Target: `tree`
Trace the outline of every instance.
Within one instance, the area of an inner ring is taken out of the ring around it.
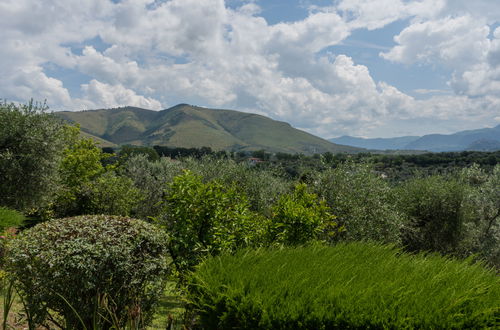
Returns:
[[[467,207],[468,187],[455,178],[438,175],[411,179],[398,189],[399,207],[410,219],[409,226],[404,230],[403,244],[411,251],[436,251],[444,254],[456,252],[459,243],[463,236],[463,226],[467,221],[469,213]]]
[[[59,167],[59,185],[52,208],[55,212],[55,216],[60,217],[82,214],[81,196],[83,188],[90,183],[90,181],[106,171],[102,164],[102,160],[107,157],[91,138],[81,138],[79,127],[69,127],[66,140],[67,144],[63,152],[63,157],[60,162]]]
[[[43,104],[35,103],[31,101],[27,104],[2,103],[0,106],[0,204],[19,210],[25,210],[38,207],[49,201],[56,189],[59,163],[63,155],[67,127],[62,120],[47,112],[47,107]]]
[[[186,171],[184,175],[176,177],[168,187],[164,205],[164,216],[159,219],[160,224],[164,227],[169,235],[169,250],[176,268],[182,279],[185,272],[191,270],[202,258],[211,254],[217,254],[223,251],[231,251],[241,246],[249,244],[258,233],[258,217],[250,212],[246,198],[231,187],[227,187],[216,181],[203,183],[201,177]]]
[[[346,229],[340,234],[341,238],[347,240],[366,240],[398,243],[400,239],[400,231],[403,225],[403,219],[394,205],[390,187],[387,182],[373,171],[369,164],[355,164],[351,162],[345,162],[334,169],[330,169],[318,174],[313,180],[315,191],[318,195],[326,200],[337,220],[338,224]]]
[[[334,221],[335,217],[330,213],[330,209],[324,200],[320,200],[317,195],[307,192],[307,186],[302,183],[296,185],[294,189],[291,193],[282,195],[274,206],[269,228],[269,240],[271,244],[275,242],[290,245],[294,245],[303,244],[315,239],[330,241],[334,238],[339,230],[336,223]]]

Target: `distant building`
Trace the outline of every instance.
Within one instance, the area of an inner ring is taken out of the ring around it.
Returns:
[[[251,157],[247,159],[247,162],[251,165],[256,165],[256,164],[264,162],[265,161],[260,158],[255,157]]]

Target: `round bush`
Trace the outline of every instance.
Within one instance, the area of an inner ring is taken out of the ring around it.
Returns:
[[[99,215],[92,215],[54,220],[40,224],[22,233],[8,245],[6,258],[8,271],[14,276],[28,312],[39,325],[54,311],[63,318],[68,328],[81,327],[84,322],[87,328],[92,328],[96,317],[104,314],[109,320],[111,315],[122,324],[131,320],[146,325],[150,320],[155,306],[163,290],[168,269],[166,238],[164,234],[154,226],[143,221],[124,217]]]

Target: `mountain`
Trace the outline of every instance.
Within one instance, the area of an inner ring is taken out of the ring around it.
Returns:
[[[357,147],[362,148],[381,150],[392,150],[405,149],[406,145],[418,139],[420,136],[408,136],[393,138],[379,138],[369,139],[356,137],[346,136],[330,139],[330,141],[335,143]]]
[[[338,143],[363,148],[376,149],[383,150],[387,149],[392,150],[398,149],[405,150],[425,150],[435,152],[472,150],[482,151],[487,150],[489,151],[500,150],[500,125],[493,128],[486,128],[474,130],[467,130],[448,135],[438,134],[430,134],[419,137],[412,136],[378,139],[367,139],[344,136],[337,138],[330,139],[331,142]]]
[[[249,151],[262,149],[272,152],[301,153],[308,154],[328,152],[356,152],[361,150],[353,147],[338,145],[305,132],[294,128],[287,123],[273,120],[264,116],[230,110],[211,109],[184,104],[180,104],[171,108],[160,111],[154,111],[133,107],[129,107],[72,112],[56,112],[55,114],[70,122],[78,123],[84,133],[112,145],[122,145],[126,144],[141,145],[157,145],[177,147],[210,147],[215,150]]]

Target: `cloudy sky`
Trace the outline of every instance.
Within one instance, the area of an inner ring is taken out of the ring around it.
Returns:
[[[182,103],[259,113],[283,121],[325,138],[343,135],[382,137],[454,132],[460,130],[500,125],[500,0],[253,0],[114,0],[0,0],[0,98],[10,101],[46,100],[52,110],[82,110],[130,105],[158,110]]]

